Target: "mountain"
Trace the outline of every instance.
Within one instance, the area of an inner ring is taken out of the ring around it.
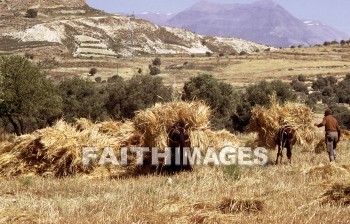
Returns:
[[[143,12],[145,13],[137,14],[135,16],[136,18],[140,18],[146,20],[147,20],[158,25],[163,26],[167,25],[167,21],[171,19],[172,17],[176,15],[177,14],[171,13],[159,13],[147,12]]]
[[[279,47],[279,46],[286,47],[292,45],[307,45],[321,44],[325,41],[341,40],[350,38],[346,34],[320,23],[307,23],[295,17],[279,5],[271,0],[263,0],[250,4],[219,4],[206,1],[202,1],[175,15],[164,23],[162,20],[162,24],[174,27],[181,27],[203,35],[207,35],[229,37],[238,37],[253,41]],[[158,23],[157,18],[153,17],[150,21]]]
[[[315,44],[320,43],[324,43],[325,40],[329,41],[338,40],[344,40],[349,38],[349,36],[344,33],[340,32],[337,30],[331,27],[326,25],[319,21],[313,20],[307,20],[303,21],[305,25],[307,25],[311,32],[314,36],[310,36],[309,39],[310,42]]]
[[[86,5],[80,6],[69,3],[67,7],[61,3],[66,2],[62,0],[48,6],[42,5],[38,9],[38,16],[35,18],[25,18],[26,9],[9,9],[0,16],[0,54],[8,54],[16,52],[26,52],[43,55],[47,57],[60,55],[64,56],[85,57],[113,57],[149,54],[174,54],[185,53],[187,54],[212,52],[233,53],[261,51],[270,47],[237,38],[224,38],[204,36],[196,34],[188,30],[179,28],[163,27],[154,24],[142,19],[138,19],[117,14],[110,14],[91,8]]]

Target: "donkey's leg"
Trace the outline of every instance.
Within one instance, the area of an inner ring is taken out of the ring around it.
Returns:
[[[282,164],[283,152],[283,147],[281,147],[280,156],[280,162],[278,163]]]
[[[289,164],[291,164],[292,153],[292,149],[293,148],[289,147],[287,149],[287,157],[289,161]]]
[[[291,164],[292,152],[292,141],[290,140],[288,140],[287,149],[287,157],[289,161],[289,164]]]
[[[278,149],[277,156],[275,164],[276,164],[277,166],[279,157],[281,154],[281,149],[280,145],[278,145]]]

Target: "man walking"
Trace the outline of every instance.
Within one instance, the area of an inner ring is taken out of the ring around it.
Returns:
[[[337,144],[340,140],[341,134],[341,130],[339,125],[336,119],[332,116],[332,112],[330,109],[326,109],[325,112],[323,120],[320,124],[315,124],[315,126],[320,127],[325,126],[325,139],[330,161],[331,162],[336,160],[336,148]]]

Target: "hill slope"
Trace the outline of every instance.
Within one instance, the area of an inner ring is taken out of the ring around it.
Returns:
[[[40,8],[38,18],[30,19],[24,17],[25,11],[21,12],[8,10],[6,16],[0,17],[0,30],[2,34],[0,41],[0,51],[7,52],[31,50],[35,49],[43,51],[47,54],[47,47],[52,46],[58,52],[68,55],[87,57],[112,56],[127,56],[133,54],[155,54],[204,53],[208,51],[228,53],[250,52],[267,49],[268,46],[255,43],[236,38],[221,38],[202,36],[184,29],[176,28],[162,27],[141,19],[137,19],[117,14],[109,14],[85,6],[81,7],[70,7]]]

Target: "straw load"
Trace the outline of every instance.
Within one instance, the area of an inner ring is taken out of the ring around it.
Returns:
[[[192,130],[190,133],[191,146],[192,148],[196,147],[202,149],[215,148],[213,149],[219,150],[224,147],[227,146],[236,146],[238,141],[236,137],[233,134],[226,130],[217,131],[213,131],[209,129],[201,129],[197,130]]]
[[[343,129],[342,132],[341,140],[350,140],[350,131],[348,130]]]
[[[314,114],[310,108],[303,104],[297,103],[293,103],[289,102],[281,106],[280,106],[272,96],[271,102],[269,107],[257,106],[253,108],[250,123],[248,126],[248,130],[258,133],[258,146],[266,147],[273,150],[276,146],[275,139],[276,141],[276,135],[281,127],[288,126],[292,126],[296,131],[297,143],[304,147],[305,149],[310,150],[314,150],[316,134],[315,132],[315,128],[312,123],[312,121]]]
[[[87,119],[79,119],[72,125],[60,119],[54,126],[38,130],[31,134],[19,136],[12,142],[4,142],[0,143],[0,175],[7,176],[11,176],[25,174],[32,174],[44,176],[54,176],[58,177],[81,174],[85,174],[91,176],[100,176],[115,177],[135,175],[151,172],[150,163],[143,166],[136,165],[136,154],[128,153],[128,166],[101,166],[97,164],[98,160],[88,166],[84,166],[82,162],[82,149],[85,147],[94,147],[97,151],[98,159],[104,149],[108,147],[112,149],[117,159],[121,157],[121,148],[125,147],[129,148],[134,146],[158,147],[161,149],[167,148],[167,130],[177,122],[181,121],[185,123],[190,132],[191,146],[206,149],[209,147],[223,147],[229,144],[235,143],[236,139],[234,135],[225,130],[219,131],[213,131],[209,129],[210,110],[208,106],[200,102],[169,102],[171,103],[160,104],[145,110],[139,111],[134,119],[122,122],[120,121],[107,121],[99,123],[94,123]]]
[[[168,146],[167,137],[169,129],[178,122],[182,122],[186,125],[186,129],[190,132],[191,147],[198,147],[203,150],[205,150],[209,147],[214,147],[218,149],[228,144],[232,144],[237,141],[234,135],[225,130],[219,131],[213,131],[209,129],[210,125],[211,110],[208,106],[201,102],[197,101],[191,102],[177,101],[163,104],[158,104],[154,107],[138,112],[133,120],[136,128],[142,137],[142,141],[146,147],[157,147],[161,150],[163,150]]]
[[[1,151],[0,158],[0,175],[10,176],[31,173],[46,176],[61,176],[74,175],[78,173],[91,173],[98,164],[93,164],[90,166],[84,166],[82,162],[82,147],[95,147],[100,153],[105,147],[109,147],[113,149],[116,156],[120,155],[120,147],[127,145],[134,138],[132,129],[133,127],[131,122],[114,122],[112,121],[99,124],[94,124],[86,119],[78,120],[76,124],[71,125],[60,119],[54,126],[38,130],[32,134],[20,136],[12,143],[3,143],[0,147]],[[127,167],[118,166],[114,168],[121,173],[129,172]],[[119,131],[115,131],[107,128],[110,126],[121,127],[129,127]]]

